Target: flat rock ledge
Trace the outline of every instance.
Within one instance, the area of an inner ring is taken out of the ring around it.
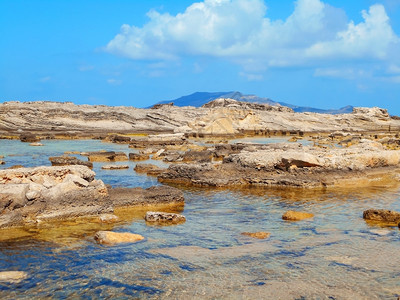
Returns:
[[[314,214],[305,212],[291,211],[287,211],[282,215],[282,219],[284,220],[291,221],[299,221],[312,218],[314,217]]]
[[[222,161],[187,163],[173,164],[158,176],[159,182],[166,182],[199,186],[213,186],[217,187],[250,185],[263,186],[313,188],[323,188],[337,186],[367,186],[379,180],[391,180],[399,183],[400,159],[400,150],[387,150],[383,148],[382,144],[363,139],[359,144],[345,148],[323,148],[315,146],[304,146],[296,143],[292,144],[246,145],[232,149],[225,147],[220,152],[216,146],[214,150],[214,157],[222,157]]]
[[[182,223],[186,221],[186,219],[184,215],[174,213],[158,212],[154,212],[150,211],[146,213],[145,217],[145,221],[151,223],[160,223],[171,224]]]
[[[24,168],[0,170],[0,228],[29,225],[34,225],[43,221],[53,219],[59,220],[80,217],[98,216],[99,215],[113,213],[114,208],[141,205],[149,205],[185,203],[182,191],[172,187],[164,186],[157,186],[146,189],[138,188],[108,189],[102,181],[95,179],[95,173],[86,166],[75,165],[73,166],[63,166]]]

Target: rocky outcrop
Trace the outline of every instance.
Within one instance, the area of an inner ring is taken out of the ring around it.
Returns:
[[[169,133],[173,132],[190,136],[217,135],[232,135],[244,133],[268,135],[275,132],[299,131],[304,132],[353,132],[398,130],[400,126],[400,120],[390,117],[385,110],[377,108],[354,108],[353,113],[348,114],[332,115],[313,113],[295,113],[289,108],[282,106],[272,106],[238,101],[230,99],[217,99],[200,108],[171,106],[161,106],[156,109],[139,109],[131,107],[110,107],[99,105],[75,105],[71,103],[63,103],[39,101],[35,102],[6,102],[0,104],[0,134],[8,135],[21,135],[23,141],[36,142],[37,138],[33,139],[23,137],[32,133],[36,135],[70,138],[78,136],[100,136],[119,143],[128,143],[131,138],[133,147],[145,147],[151,144],[168,144],[169,142],[146,137],[141,138],[121,135],[125,133]],[[111,132],[120,134],[111,136],[106,135]],[[175,143],[184,143],[184,141],[175,141]]]
[[[33,134],[29,133],[25,133],[20,135],[20,141],[23,142],[32,143],[41,141],[40,140],[40,138]]]
[[[150,211],[146,213],[145,218],[146,222],[152,223],[171,224],[175,224],[185,222],[186,220],[185,216],[184,216],[180,214],[173,213],[159,212],[152,212]]]
[[[77,165],[82,165],[86,166],[90,168],[93,168],[93,163],[88,161],[84,161],[79,159],[75,157],[67,156],[59,156],[57,157],[50,157],[49,159],[53,167],[54,166],[58,166]]]
[[[365,140],[361,140],[359,144],[346,148],[325,148],[306,146],[298,144],[290,144],[248,145],[235,150],[233,154],[229,154],[228,148],[224,148],[225,154],[218,154],[224,158],[222,163],[214,162],[172,165],[158,177],[161,182],[172,182],[203,186],[253,185],[276,186],[309,187],[317,187],[324,188],[337,185],[351,185],[359,180],[358,184],[367,185],[374,180],[385,177],[395,180],[396,172],[387,172],[388,168],[400,168],[400,150],[385,150],[381,144]],[[377,175],[375,179],[368,175],[373,173]]]
[[[308,219],[314,217],[314,214],[305,212],[291,211],[287,211],[282,215],[282,219],[284,220],[293,221],[300,221],[306,219]]]
[[[148,160],[150,158],[148,154],[129,153],[129,160],[135,161],[139,161]]]
[[[95,234],[94,238],[99,244],[112,245],[123,243],[134,243],[140,241],[144,239],[144,237],[138,234],[136,234],[125,232],[121,233],[117,232],[105,231],[99,231]]]
[[[0,170],[0,227],[6,227],[28,223],[34,223],[41,220],[58,218],[59,219],[82,216],[93,215],[112,211],[111,203],[109,197],[107,188],[102,181],[95,179],[95,173],[85,166],[66,166],[62,167],[50,167],[22,168],[10,170]]]
[[[363,218],[366,220],[382,222],[389,223],[399,224],[400,222],[400,212],[393,211],[389,210],[379,209],[370,209],[363,212]]]

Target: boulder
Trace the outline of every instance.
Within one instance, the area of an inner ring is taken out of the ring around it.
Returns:
[[[132,243],[140,241],[144,239],[142,235],[130,233],[126,232],[122,233],[107,231],[97,231],[94,237],[97,243],[102,244],[109,245],[113,245],[123,243]]]
[[[129,160],[137,161],[148,160],[150,158],[148,154],[143,154],[133,153],[129,153]]]
[[[285,220],[294,221],[298,221],[314,217],[314,214],[305,212],[291,211],[287,211],[282,215],[282,219]]]
[[[146,213],[145,218],[146,222],[155,223],[174,223],[172,224],[184,222],[186,221],[186,217],[180,214],[173,213],[159,212],[154,212],[150,211]]]
[[[363,212],[363,218],[366,220],[376,221],[389,223],[393,223],[398,224],[400,221],[400,212],[393,211],[389,210],[379,209],[369,209]]]
[[[60,156],[58,157],[50,157],[49,159],[53,167],[54,166],[58,166],[77,165],[81,165],[86,166],[90,168],[93,168],[93,163],[88,161],[84,161],[79,159],[75,157],[67,156]]]
[[[26,142],[30,143],[39,142],[40,140],[41,139],[36,136],[36,135],[28,133],[25,133],[20,135],[20,141],[22,142]]]
[[[259,239],[264,239],[269,237],[270,235],[270,233],[266,232],[243,232],[240,234],[244,235]]]
[[[0,274],[0,282],[17,283],[18,283],[27,278],[28,276],[28,274],[26,272],[22,271],[1,271]]]
[[[102,166],[102,169],[107,170],[116,170],[129,169],[129,166],[127,165],[106,165]]]

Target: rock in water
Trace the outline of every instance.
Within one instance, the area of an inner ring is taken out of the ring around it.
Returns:
[[[2,271],[4,272],[0,272],[0,282],[18,283],[28,277],[27,273],[22,271]]]
[[[282,219],[285,220],[294,221],[298,221],[314,217],[314,214],[305,212],[289,211],[287,211],[282,215]]]
[[[88,161],[84,161],[79,159],[75,157],[65,156],[60,156],[58,157],[50,157],[49,159],[52,164],[52,166],[57,166],[76,165],[82,165],[86,166],[90,168],[93,168],[93,163]]]
[[[129,153],[129,159],[134,161],[138,161],[147,160],[150,158],[148,154],[141,154],[133,153]]]
[[[116,170],[129,169],[129,166],[127,165],[106,165],[102,166],[102,169],[107,170]]]
[[[179,214],[162,212],[147,212],[145,218],[146,222],[166,223],[177,223],[184,222],[187,220],[186,219],[183,215]]]
[[[367,220],[378,221],[398,224],[400,221],[400,213],[395,211],[380,209],[370,209],[363,212],[363,218]]]
[[[259,239],[264,239],[269,237],[270,235],[270,233],[266,232],[243,232],[240,234],[244,235]]]
[[[143,235],[128,233],[129,232],[120,233],[108,231],[99,231],[95,234],[94,238],[99,244],[112,245],[118,244],[121,243],[133,243],[144,239]]]

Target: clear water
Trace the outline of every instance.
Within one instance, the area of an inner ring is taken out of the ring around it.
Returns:
[[[0,270],[26,271],[30,277],[19,283],[0,283],[0,299],[25,299],[29,298],[52,299],[129,299],[133,298],[156,299],[394,299],[400,295],[400,232],[398,228],[366,223],[362,218],[362,211],[372,207],[400,210],[400,191],[398,186],[377,186],[362,189],[322,191],[266,189],[204,189],[179,187],[184,190],[186,200],[183,212],[187,219],[186,223],[174,226],[147,226],[143,219],[144,211],[121,211],[122,220],[119,224],[107,225],[75,221],[45,225],[39,228],[15,229],[0,232]],[[106,144],[99,141],[44,141],[45,147],[35,148],[16,141],[0,141],[0,155],[5,155],[6,166],[21,164],[25,166],[49,165],[48,156],[60,155],[65,151],[114,150],[132,152],[126,145]],[[146,187],[157,183],[154,178],[136,175],[132,168],[126,171],[102,171],[100,163],[95,163],[94,168],[99,178],[113,185]],[[145,236],[145,240],[134,244],[106,246],[94,244],[93,235],[99,229],[137,233]],[[288,209],[315,213],[314,219],[297,222],[282,221],[281,216]],[[269,239],[257,240],[240,234],[244,232],[266,231],[272,233]],[[14,153],[23,156],[8,156]]]

